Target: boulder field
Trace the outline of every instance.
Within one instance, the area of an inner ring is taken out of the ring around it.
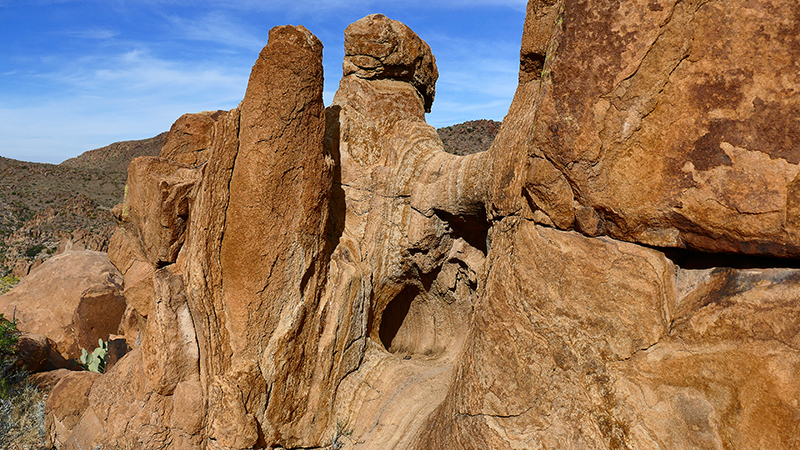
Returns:
[[[125,306],[118,331],[131,348],[107,373],[72,372],[60,378],[47,401],[47,435],[55,448],[190,449],[793,449],[800,448],[800,131],[800,5],[794,0],[679,1],[675,0],[530,0],[523,34],[519,87],[491,150],[462,157],[446,153],[436,132],[424,119],[435,98],[436,64],[429,46],[406,26],[381,15],[366,16],[345,29],[344,73],[332,105],[323,106],[322,43],[302,26],[275,27],[254,66],[243,102],[233,110],[184,115],[174,124],[159,157],[140,157],[130,164],[126,199],[113,210],[120,224],[109,245],[109,257],[121,277]]]

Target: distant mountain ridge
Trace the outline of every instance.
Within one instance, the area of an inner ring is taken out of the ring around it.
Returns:
[[[122,200],[127,174],[127,166],[134,157],[158,155],[167,132],[148,139],[119,142],[81,154],[58,165],[27,162],[0,157],[0,276],[10,273],[23,277],[33,267],[65,247],[105,250],[115,224],[109,210]]]
[[[141,140],[134,140],[117,142],[104,147],[85,152],[76,157],[68,159],[59,164],[60,166],[78,169],[84,169],[125,172],[131,160],[136,157],[141,156],[158,156],[168,132],[164,132],[154,137]]]

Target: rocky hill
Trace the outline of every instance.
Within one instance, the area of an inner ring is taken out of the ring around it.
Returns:
[[[449,153],[459,155],[468,155],[488,150],[491,146],[495,137],[499,131],[502,123],[491,120],[481,119],[465,122],[460,124],[439,128],[437,132],[444,145],[444,150]]]
[[[163,134],[150,139],[117,143],[85,153],[58,165],[25,162],[0,157],[0,277],[12,272],[17,276],[25,276],[30,269],[57,252],[58,245],[96,250],[105,250],[115,223],[109,209],[122,200],[129,162],[133,157],[157,155],[167,133]]]
[[[85,152],[77,157],[66,160],[59,165],[65,167],[80,169],[84,169],[115,173],[126,172],[129,164],[132,159],[139,156],[158,156],[168,132],[165,132],[148,139],[117,142],[101,148]]]

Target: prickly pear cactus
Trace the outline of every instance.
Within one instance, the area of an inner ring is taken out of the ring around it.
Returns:
[[[79,359],[81,366],[90,371],[101,373],[104,371],[107,357],[107,343],[104,343],[102,339],[98,339],[99,346],[92,353],[88,353],[85,349],[82,349],[82,353]]]

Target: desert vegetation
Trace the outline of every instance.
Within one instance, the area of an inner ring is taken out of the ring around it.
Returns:
[[[8,320],[0,313],[0,448],[11,450],[24,449],[33,450],[46,449],[45,442],[45,406],[46,394],[40,390],[29,381],[27,372],[21,365],[18,354],[18,346],[19,334],[15,320]]]

